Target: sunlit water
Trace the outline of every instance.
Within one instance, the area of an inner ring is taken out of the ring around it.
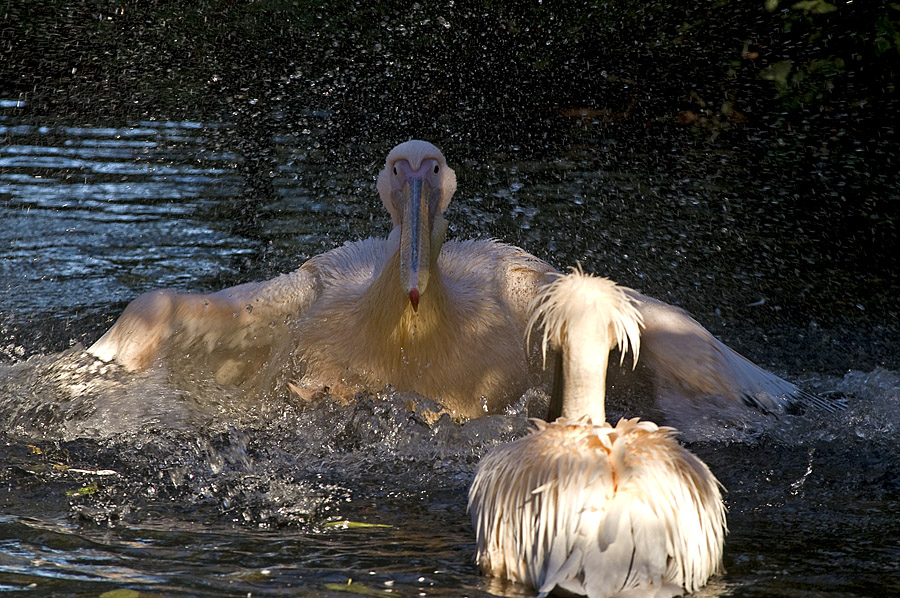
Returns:
[[[97,339],[129,300],[144,290],[166,286],[203,291],[274,275],[348,239],[387,232],[374,191],[374,171],[391,142],[372,149],[369,162],[342,161],[317,150],[314,137],[276,139],[279,168],[265,175],[267,190],[249,193],[246,157],[224,123],[146,121],[105,126],[33,123],[19,116],[19,107],[5,104],[0,134],[0,346],[0,591],[31,595],[92,596],[115,590],[135,590],[142,596],[304,595],[529,596],[528,590],[483,579],[473,567],[474,537],[465,508],[467,487],[483,452],[528,431],[527,415],[541,414],[548,400],[542,389],[530,390],[508,413],[463,423],[429,417],[432,402],[386,390],[348,405],[324,401],[311,405],[239,401],[227,387],[204,386],[191,393],[172,388],[157,371],[133,376],[89,358],[80,345]],[[724,573],[700,595],[876,596],[900,592],[900,377],[892,370],[871,366],[844,374],[814,369],[811,349],[788,362],[776,347],[751,356],[819,393],[847,396],[849,409],[831,416],[814,412],[775,419],[750,411],[728,418],[684,417],[683,437],[726,486],[729,524]],[[704,296],[705,287],[723,268],[708,261],[710,230],[677,228],[685,213],[703,209],[711,195],[732,193],[701,181],[600,171],[576,151],[547,164],[504,155],[491,167],[460,163],[460,196],[450,213],[456,236],[493,236],[514,242],[562,267],[580,260],[590,269],[606,264],[633,286],[648,278],[664,294],[688,286],[702,322],[751,350],[767,343],[754,340],[767,320],[721,315],[734,308],[733,295],[752,305],[753,260],[738,266],[734,284],[717,296]],[[680,215],[653,223],[620,215],[644,201],[648,194]],[[612,404],[612,414],[660,418],[660,412],[625,395]],[[771,329],[772,339],[816,334],[814,322],[780,322]],[[721,213],[719,228],[735,224]]]

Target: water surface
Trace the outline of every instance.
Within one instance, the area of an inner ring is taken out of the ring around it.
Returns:
[[[0,589],[14,594],[88,596],[125,588],[146,596],[347,595],[348,587],[373,595],[428,596],[529,596],[528,590],[483,579],[473,567],[474,536],[465,509],[465,493],[479,458],[488,448],[526,433],[528,413],[540,413],[548,398],[540,388],[529,392],[506,414],[463,423],[427,418],[429,403],[388,390],[349,405],[324,402],[311,406],[237,400],[227,387],[178,392],[152,372],[132,377],[92,361],[81,349],[98,338],[127,302],[142,291],[163,286],[204,291],[274,275],[351,238],[386,233],[387,220],[374,193],[374,173],[393,140],[348,152],[368,159],[334,158],[305,142],[279,138],[269,191],[260,196],[242,169],[248,160],[231,136],[229,122],[145,121],[76,126],[30,116],[26,108],[6,106],[0,129],[0,221],[0,300],[4,364],[0,365],[1,462]],[[692,310],[702,322],[753,359],[815,391],[848,396],[849,409],[834,415],[813,412],[774,419],[751,411],[726,421],[701,417],[681,421],[685,440],[725,484],[729,518],[725,572],[700,595],[869,596],[900,591],[899,465],[900,385],[893,342],[897,322],[879,321],[882,304],[843,320],[778,287],[778,276],[764,267],[777,253],[742,254],[742,249],[778,242],[742,219],[754,192],[721,177],[678,178],[667,171],[606,169],[603,144],[536,158],[498,151],[479,164],[447,149],[462,185],[450,215],[454,236],[492,236],[515,242],[561,267],[577,262]],[[612,414],[662,418],[652,404],[625,395],[612,404]]]

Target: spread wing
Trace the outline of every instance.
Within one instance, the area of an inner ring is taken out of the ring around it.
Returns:
[[[831,412],[843,407],[841,401],[831,401],[802,390],[793,384],[759,367],[722,343],[683,310],[630,290],[629,294],[634,299],[643,318],[644,326],[641,335],[641,350],[640,361],[651,370],[658,394],[695,401],[716,398],[720,398],[754,407],[766,413],[777,413],[792,405],[808,406]]]
[[[685,311],[632,290],[627,290],[642,315],[644,325],[640,339],[641,347],[640,362],[651,372],[657,396],[699,402],[719,400],[751,406],[766,413],[778,413],[791,406],[809,407],[830,412],[846,407],[841,400],[823,398],[803,390],[791,383],[759,367],[730,348],[716,338]],[[525,253],[532,261],[522,257],[507,262],[505,291],[508,304],[516,317],[528,321],[531,303],[541,287],[552,279],[557,270]],[[558,418],[561,408],[562,371],[556,367],[548,421]],[[548,356],[548,363],[558,365],[557,355]]]
[[[199,360],[214,368],[219,382],[236,382],[245,374],[248,366],[258,369],[276,344],[287,337],[290,322],[309,308],[319,294],[319,280],[315,268],[309,263],[297,270],[268,281],[243,284],[208,294],[182,293],[171,290],[148,291],[130,303],[116,322],[88,351],[99,359],[109,362],[114,361],[132,372],[145,369],[158,357],[172,353],[180,359]]]

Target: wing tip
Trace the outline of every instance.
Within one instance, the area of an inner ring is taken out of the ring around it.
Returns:
[[[772,396],[767,393],[762,397],[745,392],[740,394],[740,399],[744,405],[758,410],[766,415],[777,415],[777,410],[793,415],[803,414],[808,407],[820,412],[835,413],[844,410],[848,407],[847,397],[836,393],[834,396],[816,394],[796,387],[792,391],[778,396]]]
[[[848,402],[846,396],[836,393],[829,393],[829,395],[820,395],[798,388],[788,397],[789,407],[810,407],[818,411],[830,413],[834,413],[844,410],[848,407]]]

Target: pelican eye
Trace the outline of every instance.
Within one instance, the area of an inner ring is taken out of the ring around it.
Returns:
[[[435,164],[433,170],[433,171],[436,175],[439,171],[439,165],[437,164]]]

